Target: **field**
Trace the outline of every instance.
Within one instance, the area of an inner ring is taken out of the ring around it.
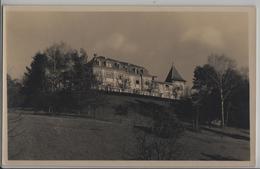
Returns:
[[[138,155],[138,144],[137,134],[139,129],[134,126],[149,126],[151,119],[144,114],[140,114],[135,113],[137,106],[144,105],[153,103],[165,107],[168,111],[168,102],[164,101],[142,98],[137,98],[126,96],[108,96],[106,103],[95,112],[95,115],[87,113],[85,116],[72,116],[66,113],[61,113],[57,115],[50,115],[45,112],[37,112],[30,110],[14,109],[10,109],[8,115],[8,140],[8,156],[10,160],[129,160],[136,159]],[[168,144],[168,149],[174,148],[174,153],[173,160],[249,160],[250,156],[249,135],[249,131],[243,129],[227,128],[224,130],[217,128],[207,128],[205,125],[200,132],[191,131],[190,124],[186,122],[182,122],[185,127],[184,131],[174,144]],[[123,105],[128,105],[127,111]],[[118,111],[118,106],[123,110]],[[125,110],[128,114],[122,114]]]

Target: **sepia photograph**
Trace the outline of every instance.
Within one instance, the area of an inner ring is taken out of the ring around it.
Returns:
[[[176,161],[185,166],[186,161],[195,161],[219,164],[223,162],[243,162],[247,165],[254,161],[255,131],[255,96],[255,46],[254,27],[255,7],[214,8],[134,7],[98,7],[4,6],[3,19],[4,49],[4,90],[5,94],[3,124],[3,132],[7,135],[3,145],[3,155],[7,163],[12,162],[18,164],[22,161],[67,161],[71,160],[90,161],[124,161],[131,162],[168,161],[170,166],[174,166]]]

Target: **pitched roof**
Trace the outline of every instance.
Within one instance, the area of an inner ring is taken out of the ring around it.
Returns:
[[[141,66],[125,62],[117,60],[103,56],[96,56],[88,63],[90,64],[98,66],[105,67],[109,69],[112,69],[124,71],[131,74],[147,76],[151,76],[147,69]],[[109,67],[102,65],[98,65],[94,62],[97,60],[104,62],[104,61],[107,62],[111,63],[111,66]]]
[[[166,78],[165,82],[179,81],[186,82],[181,76],[177,70],[173,64]]]

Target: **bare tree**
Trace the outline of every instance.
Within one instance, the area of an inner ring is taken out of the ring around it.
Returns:
[[[234,60],[233,60],[229,58],[224,55],[210,55],[208,58],[208,65],[214,68],[214,71],[206,71],[210,69],[202,69],[208,78],[211,79],[211,83],[215,86],[218,91],[220,96],[221,112],[221,126],[224,127],[225,125],[225,104],[227,97],[231,94],[232,90],[236,85],[235,81],[232,81],[233,76],[232,72],[234,71],[236,66]]]

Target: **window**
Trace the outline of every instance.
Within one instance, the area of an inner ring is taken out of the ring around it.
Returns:
[[[100,65],[100,62],[97,60],[95,60],[94,64],[95,62],[95,65]]]
[[[114,66],[117,68],[119,68],[119,64],[118,63],[114,63]]]
[[[123,66],[124,69],[127,73],[128,69],[126,66]]]
[[[140,74],[143,74],[143,69],[141,69],[140,72]]]
[[[112,67],[111,63],[107,63],[107,66],[111,68]]]
[[[106,66],[106,61],[104,61],[103,64],[103,66]]]
[[[136,80],[136,84],[139,85],[139,80]]]
[[[113,78],[113,72],[105,72],[106,79],[107,78]]]

